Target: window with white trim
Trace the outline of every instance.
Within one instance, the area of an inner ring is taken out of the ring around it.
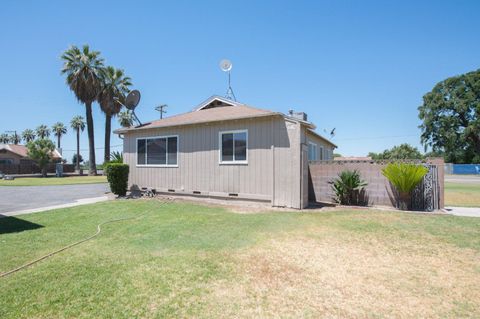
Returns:
[[[171,166],[175,167],[178,166],[178,136],[159,136],[161,137],[141,138],[137,139],[137,166]]]
[[[236,131],[220,132],[219,141],[220,159],[220,163],[226,164],[243,163],[247,163],[248,134],[248,130],[239,130],[241,131]]]
[[[318,160],[318,155],[317,144],[310,142],[308,144],[308,160],[310,161],[314,161]]]

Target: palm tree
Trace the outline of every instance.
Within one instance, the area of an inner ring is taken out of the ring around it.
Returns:
[[[16,132],[10,136],[10,141],[11,143],[16,145],[20,143],[21,139],[21,138]]]
[[[127,110],[119,113],[118,116],[119,124],[123,127],[129,127],[133,125],[133,118],[131,112],[128,110]]]
[[[67,129],[63,123],[59,122],[57,122],[52,126],[52,130],[54,134],[57,138],[57,148],[60,149],[61,145],[61,136],[67,133]]]
[[[43,139],[47,138],[49,137],[51,132],[49,128],[45,125],[41,125],[36,128],[36,134],[38,138]]]
[[[95,147],[94,140],[94,132],[92,110],[92,103],[96,100],[101,88],[101,81],[103,70],[103,60],[100,56],[100,52],[96,51],[91,51],[88,45],[84,45],[81,50],[76,46],[72,46],[64,52],[61,58],[64,63],[61,73],[66,75],[66,80],[67,84],[76,97],[78,101],[84,104],[86,109],[86,120],[89,143],[89,175],[96,175]]]
[[[84,130],[85,128],[85,122],[82,116],[76,115],[78,116],[73,117],[70,123],[71,127],[76,131],[77,135],[77,153],[76,151],[77,157],[77,162],[73,164],[76,164],[76,170],[79,171],[80,169],[80,161],[78,160],[81,156],[80,155],[80,132]]]
[[[25,129],[22,133],[22,137],[25,143],[27,143],[34,140],[35,138],[35,132],[31,129]]]
[[[8,144],[10,141],[10,136],[8,134],[4,133],[3,133],[1,134],[0,135],[0,143],[4,144]]]
[[[108,162],[110,159],[110,148],[111,126],[111,119],[119,113],[125,100],[125,95],[129,92],[129,88],[132,84],[130,78],[125,75],[123,70],[109,66],[105,68],[102,79],[102,89],[99,94],[97,99],[103,112],[104,112],[106,117],[105,124],[105,143],[104,162]]]

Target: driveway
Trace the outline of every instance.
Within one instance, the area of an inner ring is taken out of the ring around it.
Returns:
[[[84,184],[82,185],[69,185],[47,186],[0,186],[0,215],[15,215],[44,210],[43,208],[49,208],[74,206],[79,203],[85,203],[106,200],[107,198],[105,193],[110,191],[108,184]]]

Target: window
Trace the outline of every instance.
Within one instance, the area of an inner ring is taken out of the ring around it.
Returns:
[[[318,157],[317,144],[310,142],[308,144],[308,160],[310,161],[314,161],[318,160]]]
[[[178,136],[166,136],[164,137],[141,138],[137,139],[137,166],[171,166],[176,167],[178,162]]]
[[[325,153],[324,154],[324,149],[321,145],[320,150],[320,160],[326,160]]]
[[[248,134],[247,130],[240,131],[220,132],[220,147],[219,145],[220,153],[220,163],[224,164],[247,163]]]
[[[7,158],[5,159],[0,159],[0,164],[3,164],[12,165],[14,161],[12,160],[14,159]]]

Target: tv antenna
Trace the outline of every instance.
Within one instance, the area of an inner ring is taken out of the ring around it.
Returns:
[[[167,104],[163,104],[161,105],[160,105],[156,107],[155,106],[155,110],[159,112],[160,114],[160,119],[163,119],[163,114],[168,112],[167,111],[163,109],[169,106]]]
[[[335,137],[336,133],[336,128],[333,128],[330,132],[329,134],[331,139],[332,138]],[[323,132],[328,133],[326,129],[323,130],[325,131]]]
[[[231,61],[227,59],[224,59],[220,61],[220,67],[223,72],[227,72],[228,74],[228,88],[225,97],[231,100],[237,101],[235,95],[231,86],[231,73],[232,65]]]
[[[139,91],[137,90],[134,90],[130,91],[125,100],[125,104],[124,104],[117,98],[114,99],[123,106],[130,110],[132,114],[134,119],[138,124],[138,125],[142,125],[142,124],[138,118],[135,113],[135,109],[139,103],[141,95]]]

